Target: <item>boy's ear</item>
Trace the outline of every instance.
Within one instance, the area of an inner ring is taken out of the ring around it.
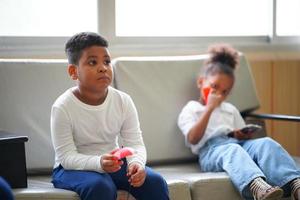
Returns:
[[[201,76],[199,76],[197,80],[197,87],[200,88],[201,88],[204,78]]]
[[[78,76],[77,75],[77,67],[73,64],[69,64],[68,67],[68,72],[70,76],[72,79],[73,80],[77,80]]]

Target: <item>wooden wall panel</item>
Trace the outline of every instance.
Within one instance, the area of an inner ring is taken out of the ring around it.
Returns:
[[[258,113],[272,113],[272,62],[270,61],[250,61],[250,63],[254,79],[256,84],[257,92],[260,102],[261,106],[259,110],[255,111]],[[272,121],[266,121],[267,132],[268,136],[272,137]]]
[[[300,116],[300,61],[275,61],[274,64],[274,70],[273,105],[273,112],[281,114],[288,114]],[[273,133],[273,137],[278,141],[293,155],[300,155],[300,123],[292,122],[282,122],[277,121],[273,123],[274,132]]]
[[[300,60],[278,60],[274,59],[268,60],[250,60],[250,64],[252,69],[253,74],[261,104],[261,108],[257,112],[263,113],[286,114],[295,115],[300,116]],[[267,127],[268,135],[280,143],[290,154],[300,156],[300,123],[273,121],[267,120]]]

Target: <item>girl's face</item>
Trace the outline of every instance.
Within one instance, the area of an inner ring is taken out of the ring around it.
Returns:
[[[204,102],[206,102],[207,96],[207,94],[205,94],[207,91],[208,88],[209,92],[209,93],[214,92],[215,94],[224,96],[226,98],[229,94],[233,86],[234,82],[234,81],[233,77],[223,73],[216,73],[218,74],[211,75],[204,77],[200,77],[198,80],[198,87],[200,90],[201,97]]]

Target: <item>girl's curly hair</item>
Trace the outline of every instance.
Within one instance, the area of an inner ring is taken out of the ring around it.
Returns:
[[[209,57],[204,63],[204,74],[207,75],[212,75],[218,73],[224,73],[234,77],[234,71],[237,67],[239,63],[239,55],[238,51],[234,49],[234,48],[227,44],[217,44],[209,47],[208,51]]]

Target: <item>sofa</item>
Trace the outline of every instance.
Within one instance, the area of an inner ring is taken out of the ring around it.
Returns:
[[[233,186],[226,172],[214,173],[203,173],[197,163],[198,157],[193,155],[185,145],[183,136],[177,126],[177,117],[182,108],[189,100],[198,98],[198,91],[196,87],[196,80],[203,62],[207,55],[192,56],[152,57],[122,57],[113,59],[114,75],[114,81],[112,86],[129,94],[132,98],[137,108],[144,140],[147,150],[147,165],[151,166],[165,178],[168,184],[171,200],[215,200],[219,199],[232,200],[243,199]],[[51,172],[54,161],[54,154],[50,134],[50,115],[51,107],[56,98],[68,88],[76,85],[67,74],[67,61],[54,59],[48,60],[28,60],[0,59],[0,130],[20,135],[25,135],[29,137],[26,147],[26,161],[28,177],[28,188],[14,188],[13,190],[16,200],[34,200],[38,199],[57,200],[67,199],[71,200],[80,199],[76,193],[65,190],[53,188],[51,181]],[[235,86],[228,100],[237,106],[241,113],[245,116],[250,113],[255,118],[254,112],[260,106],[250,67],[244,55],[240,54],[240,66],[237,70],[237,77]],[[119,191],[117,199],[126,199],[127,195],[125,191]],[[299,158],[295,158],[299,165]]]

